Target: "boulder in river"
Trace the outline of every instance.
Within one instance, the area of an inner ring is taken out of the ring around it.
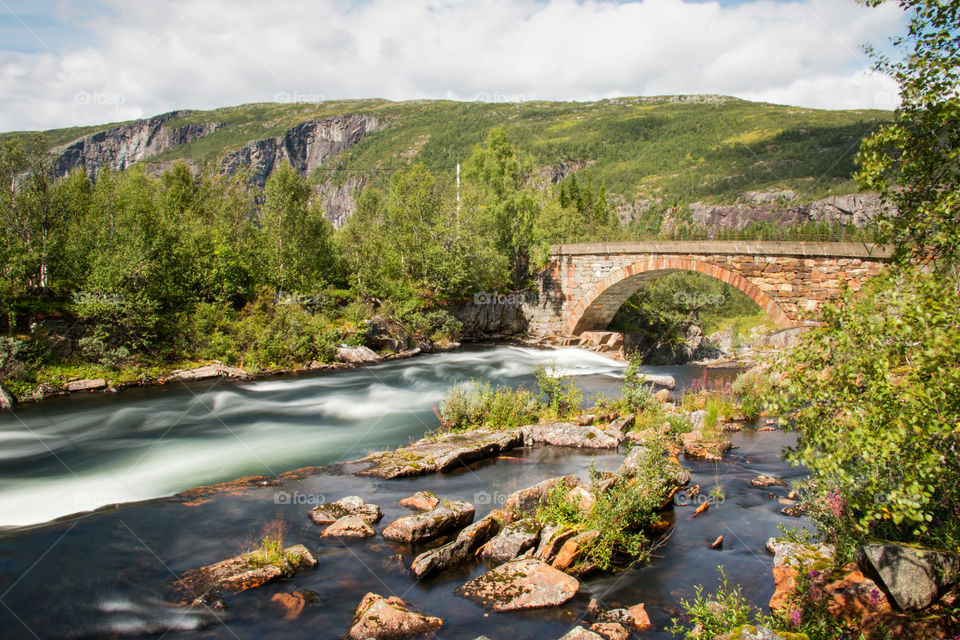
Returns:
[[[960,555],[892,543],[884,544],[875,543],[862,546],[857,552],[857,560],[864,573],[874,578],[882,589],[890,596],[894,604],[902,610],[921,610],[935,602],[944,591],[960,583]]]
[[[751,479],[751,485],[759,487],[786,486],[786,484],[780,479],[764,474],[760,474]]]
[[[300,571],[316,567],[318,561],[302,544],[285,548],[274,556],[266,556],[262,550],[258,550],[238,556],[186,573],[173,585],[176,590],[185,592],[188,596],[187,603],[201,596],[221,591],[238,592],[258,587],[285,577],[290,577]]]
[[[359,517],[369,525],[374,524],[382,518],[382,511],[378,505],[367,503],[359,496],[348,496],[335,502],[322,504],[310,510],[308,516],[315,524],[323,525],[332,523],[345,516],[351,515]]]
[[[341,362],[352,364],[375,363],[380,361],[380,356],[366,346],[357,346],[355,347],[341,346],[336,349],[336,359]]]
[[[598,449],[616,449],[622,440],[616,434],[607,432],[594,425],[580,426],[565,422],[531,425],[522,428],[525,444],[547,444],[557,446]]]
[[[776,631],[764,626],[748,625],[743,625],[727,633],[717,637],[713,640],[808,640],[808,636],[804,634]]]
[[[392,640],[432,634],[443,626],[443,619],[426,616],[411,610],[410,605],[399,598],[393,597],[385,598],[375,593],[367,593],[361,601],[355,613],[354,623],[347,636],[352,640]]]
[[[366,467],[355,472],[358,475],[390,479],[415,476],[461,468],[472,462],[496,456],[501,452],[523,445],[523,436],[519,430],[496,431],[477,430],[464,433],[454,433],[435,438],[423,439],[409,446],[392,451],[373,454],[355,462]]]
[[[439,547],[423,552],[414,559],[410,569],[411,573],[416,577],[420,577],[429,573],[447,568],[472,557],[477,549],[497,534],[501,526],[499,520],[492,515],[488,515],[460,531],[455,540]]]
[[[481,555],[484,559],[492,560],[497,563],[502,563],[516,558],[529,549],[535,547],[539,539],[541,527],[535,518],[525,518],[505,526],[497,535],[484,545]]]
[[[382,533],[383,537],[388,540],[400,542],[416,542],[430,539],[443,535],[449,534],[464,527],[473,521],[475,510],[472,504],[463,501],[452,501],[442,503],[432,510],[418,514],[400,517],[385,528]]]
[[[548,479],[526,488],[514,492],[509,495],[504,505],[504,510],[513,516],[534,513],[541,501],[546,499],[553,490],[562,483],[567,487],[571,488],[580,485],[580,480],[573,474]]]
[[[440,500],[435,494],[427,491],[419,491],[399,501],[399,505],[421,511],[427,511],[433,509],[439,504]]]
[[[347,515],[340,518],[328,526],[320,536],[324,538],[365,538],[375,536],[375,531],[362,517],[355,515]]]
[[[539,608],[560,605],[571,599],[579,589],[579,580],[533,558],[524,558],[503,564],[488,572],[464,584],[454,592],[475,602],[494,612]]]

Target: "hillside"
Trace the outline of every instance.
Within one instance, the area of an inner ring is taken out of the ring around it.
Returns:
[[[353,211],[353,193],[362,186],[383,182],[393,171],[420,161],[433,171],[451,171],[493,127],[504,126],[512,142],[535,158],[544,178],[555,181],[576,170],[578,177],[605,183],[625,220],[642,214],[659,220],[669,207],[699,203],[690,210],[711,224],[730,215],[709,210],[709,205],[749,202],[748,208],[774,200],[794,206],[854,192],[853,159],[863,136],[891,118],[889,111],[826,111],[750,102],[722,96],[670,96],[649,98],[626,98],[589,102],[468,103],[432,100],[397,102],[379,100],[252,104],[206,111],[179,111],[142,121],[44,132],[63,173],[79,166],[93,174],[105,167],[119,169],[140,161],[156,172],[181,159],[194,166],[209,164],[230,172],[250,166],[253,180],[261,185],[279,162],[287,160],[302,174],[309,176],[324,200],[329,218],[339,223]]]

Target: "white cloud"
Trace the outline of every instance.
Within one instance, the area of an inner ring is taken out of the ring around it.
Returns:
[[[337,0],[277,0],[268,3],[240,0],[170,0],[147,3],[111,0],[112,10],[87,24],[96,45],[44,53],[0,52],[0,130],[43,128],[115,121],[147,116],[177,108],[212,108],[287,96],[307,99],[364,97],[482,99],[552,99],[583,100],[617,96],[686,93],[718,93],[808,107],[857,108],[895,106],[896,87],[887,79],[867,72],[870,62],[859,48],[865,42],[880,44],[902,27],[903,16],[892,2],[870,10],[850,0],[758,1],[723,7],[716,2],[686,3],[681,0],[649,0],[619,3],[593,0],[372,0],[353,6]]]

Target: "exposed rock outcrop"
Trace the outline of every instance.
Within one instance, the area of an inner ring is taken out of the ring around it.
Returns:
[[[346,516],[357,516],[369,525],[376,523],[382,516],[382,511],[378,505],[367,503],[359,496],[348,496],[335,502],[318,505],[309,511],[308,516],[315,524],[322,525],[330,524]]]
[[[207,594],[211,594],[221,591],[238,592],[258,587],[285,577],[289,577],[302,570],[317,567],[317,559],[302,545],[295,545],[284,549],[275,557],[267,557],[260,550],[238,556],[186,573],[173,585],[175,590],[183,592],[187,595],[186,602],[191,602]]]
[[[934,602],[949,588],[960,583],[960,555],[890,543],[886,544],[866,544],[858,550],[857,562],[867,575],[872,576],[900,610],[918,610],[926,608]]]
[[[416,557],[411,566],[411,572],[415,577],[420,577],[429,573],[445,569],[474,556],[475,551],[497,534],[500,528],[500,522],[495,516],[491,514],[466,527],[459,533],[454,541],[423,553]]]
[[[603,449],[617,449],[622,439],[622,433],[609,433],[595,426],[581,426],[570,423],[547,423],[523,427],[524,442],[528,445],[542,443],[556,446]]]
[[[278,137],[257,140],[236,151],[226,154],[221,160],[221,166],[224,171],[231,174],[239,170],[249,168],[252,182],[260,186],[265,185],[268,176],[280,163],[287,161],[299,174],[308,176],[328,159],[358,144],[366,134],[380,129],[380,122],[376,117],[362,114],[354,114],[325,119],[309,120],[296,125]]]
[[[146,159],[178,146],[199,140],[220,128],[223,123],[211,122],[171,127],[166,124],[171,120],[189,115],[191,111],[175,111],[89,135],[51,150],[55,157],[54,170],[57,175],[65,175],[78,168],[94,178],[102,169],[123,170],[138,161]]]

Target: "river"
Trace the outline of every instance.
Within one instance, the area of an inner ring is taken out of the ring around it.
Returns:
[[[591,465],[615,471],[623,454],[579,452],[544,447],[477,464],[454,474],[386,482],[320,471],[273,486],[190,499],[173,495],[191,487],[354,459],[370,451],[403,444],[438,426],[432,409],[449,386],[476,378],[510,386],[531,385],[534,366],[554,363],[561,372],[575,376],[585,395],[616,391],[624,366],[601,356],[574,349],[542,350],[498,345],[430,355],[341,372],[250,382],[215,381],[66,398],[0,414],[0,631],[3,638],[68,637],[340,638],[349,627],[355,607],[366,591],[399,596],[446,620],[441,638],[542,638],[559,637],[579,618],[592,595],[609,607],[646,602],[660,638],[681,597],[690,597],[695,583],[714,584],[719,563],[757,604],[772,594],[771,562],[762,547],[779,522],[798,522],[780,515],[778,502],[748,482],[758,472],[794,478],[800,471],[784,467],[778,452],[793,440],[789,433],[744,431],[732,437],[737,448],[720,464],[687,461],[695,484],[724,486],[726,499],[695,520],[689,507],[674,509],[676,527],[670,541],[647,566],[585,580],[579,594],[563,608],[519,614],[489,614],[453,594],[454,587],[485,570],[480,562],[416,583],[405,570],[416,550],[374,540],[347,544],[321,542],[305,514],[313,502],[358,494],[384,508],[384,524],[407,512],[396,501],[421,488],[476,504],[478,518],[497,505],[497,497],[559,473],[585,474]],[[288,544],[302,542],[317,553],[321,566],[286,582],[230,597],[225,617],[173,607],[167,586],[178,574],[251,548],[268,525],[286,526]],[[316,600],[297,620],[286,620],[270,597],[295,590],[314,592]],[[674,375],[682,387],[703,376],[701,367],[649,367],[649,372]],[[721,551],[707,549],[707,544],[722,533],[727,541]]]

